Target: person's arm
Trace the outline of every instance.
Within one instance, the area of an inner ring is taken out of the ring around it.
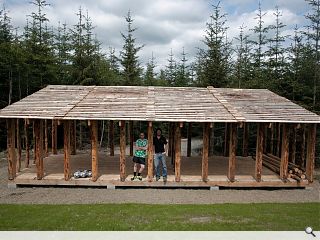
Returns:
[[[165,155],[168,156],[168,143],[165,137]]]

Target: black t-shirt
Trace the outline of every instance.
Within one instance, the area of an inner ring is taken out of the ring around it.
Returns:
[[[161,136],[158,140],[158,138],[156,135],[153,139],[153,144],[155,147],[155,153],[161,153],[165,152],[164,145],[167,144],[167,141],[165,137],[161,135]]]

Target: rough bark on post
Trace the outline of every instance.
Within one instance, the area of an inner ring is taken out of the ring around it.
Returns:
[[[281,155],[280,172],[280,178],[283,180],[287,179],[288,171],[289,152],[289,143],[288,128],[288,124],[283,124],[282,141]]]
[[[22,151],[21,147],[21,143],[20,126],[20,119],[17,119],[16,122],[16,142],[18,154],[17,162],[17,166],[15,167],[17,167],[16,171],[19,172],[21,171],[21,155]]]
[[[71,148],[70,144],[71,142],[70,138],[71,132],[71,128],[72,126],[71,121],[67,120],[63,122],[64,134],[64,178],[67,182],[69,180],[71,176],[70,161]]]
[[[176,123],[175,132],[175,143],[174,141],[175,149],[175,180],[176,182],[180,182],[181,178],[180,168],[181,164],[181,133],[180,124],[178,123]]]
[[[130,121],[129,124],[129,132],[130,148],[130,156],[133,156],[133,152],[134,138],[133,123],[133,121]]]
[[[15,119],[8,119],[7,122],[7,150],[8,170],[8,178],[9,180],[13,180],[16,176],[16,159],[15,140],[16,136],[15,138],[16,131],[15,127],[16,123]]]
[[[25,168],[29,168],[30,156],[30,151],[29,147],[30,147],[29,143],[28,130],[28,121],[26,118],[24,121],[24,127],[25,143],[26,152],[25,163]]]
[[[313,182],[313,176],[315,161],[315,154],[316,136],[316,124],[309,124],[308,128],[307,143],[307,147],[306,166],[306,176],[309,182]]]
[[[97,120],[93,120],[91,121],[90,122],[90,127],[89,125],[90,132],[91,148],[92,166],[92,175],[91,180],[95,182],[98,178],[98,122]]]
[[[248,157],[248,145],[249,131],[249,127],[248,123],[243,123],[243,135],[242,152],[242,156],[244,157]]]
[[[110,120],[109,125],[109,144],[110,152],[110,156],[114,156],[114,121],[112,120]]]
[[[228,175],[228,179],[232,182],[236,181],[235,180],[235,174],[236,156],[237,138],[237,124],[233,123],[231,123],[229,127],[230,131],[229,151],[229,160]]]
[[[191,157],[191,149],[192,133],[192,123],[190,123],[192,122],[188,123],[188,126],[187,139],[188,137],[187,142],[187,157]]]
[[[168,156],[171,157],[172,155],[172,123],[169,123],[168,126]]]
[[[40,180],[44,177],[43,157],[43,120],[36,119],[35,121],[34,119],[34,124],[35,140],[36,144],[35,151],[36,162],[37,174],[37,179]]]
[[[229,156],[229,132],[230,134],[229,127],[230,129],[229,123],[225,123],[225,127],[224,140],[224,155],[225,157]]]
[[[151,182],[153,178],[153,144],[153,133],[152,122],[148,122],[148,133],[147,131],[148,138],[148,147],[147,151],[148,163],[148,181]]]
[[[52,140],[52,153],[55,155],[57,155],[57,120],[54,120],[53,118],[52,123],[52,130],[51,134]]]
[[[70,124],[70,152],[71,155],[76,155],[76,120],[71,120],[69,124]]]
[[[262,173],[262,169],[263,153],[263,149],[265,138],[265,132],[264,130],[265,128],[263,123],[258,123],[257,132],[256,149],[256,153],[255,172],[255,177],[256,181],[260,182],[261,181]]]
[[[208,123],[203,123],[203,142],[202,159],[202,181],[207,182],[208,180],[208,166],[209,148],[209,142],[210,128],[210,124]]]
[[[45,143],[45,156],[47,157],[49,155],[48,150],[48,125],[47,120],[48,119],[44,120],[44,127]]]
[[[126,130],[125,125],[126,127],[125,121],[121,121],[119,122],[120,128],[120,179],[122,182],[125,181],[126,177],[125,165],[126,161]]]

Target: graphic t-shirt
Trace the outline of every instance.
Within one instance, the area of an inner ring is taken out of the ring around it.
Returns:
[[[145,147],[149,144],[148,143],[147,139],[138,139],[136,142],[136,146],[139,147]],[[145,158],[146,156],[146,150],[135,150],[135,155],[136,157],[140,157]]]

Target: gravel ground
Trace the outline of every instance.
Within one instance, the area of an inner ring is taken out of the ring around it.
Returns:
[[[320,202],[320,184],[316,180],[308,189],[278,190],[221,190],[217,191],[201,190],[187,190],[179,189],[175,190],[157,189],[118,189],[114,190],[91,188],[20,188],[12,189],[8,188],[7,175],[7,168],[6,159],[2,157],[0,159],[0,203],[29,204],[81,204],[104,203],[134,203],[157,204],[203,204],[226,203],[252,203],[275,202],[289,202],[293,203],[300,202]]]

